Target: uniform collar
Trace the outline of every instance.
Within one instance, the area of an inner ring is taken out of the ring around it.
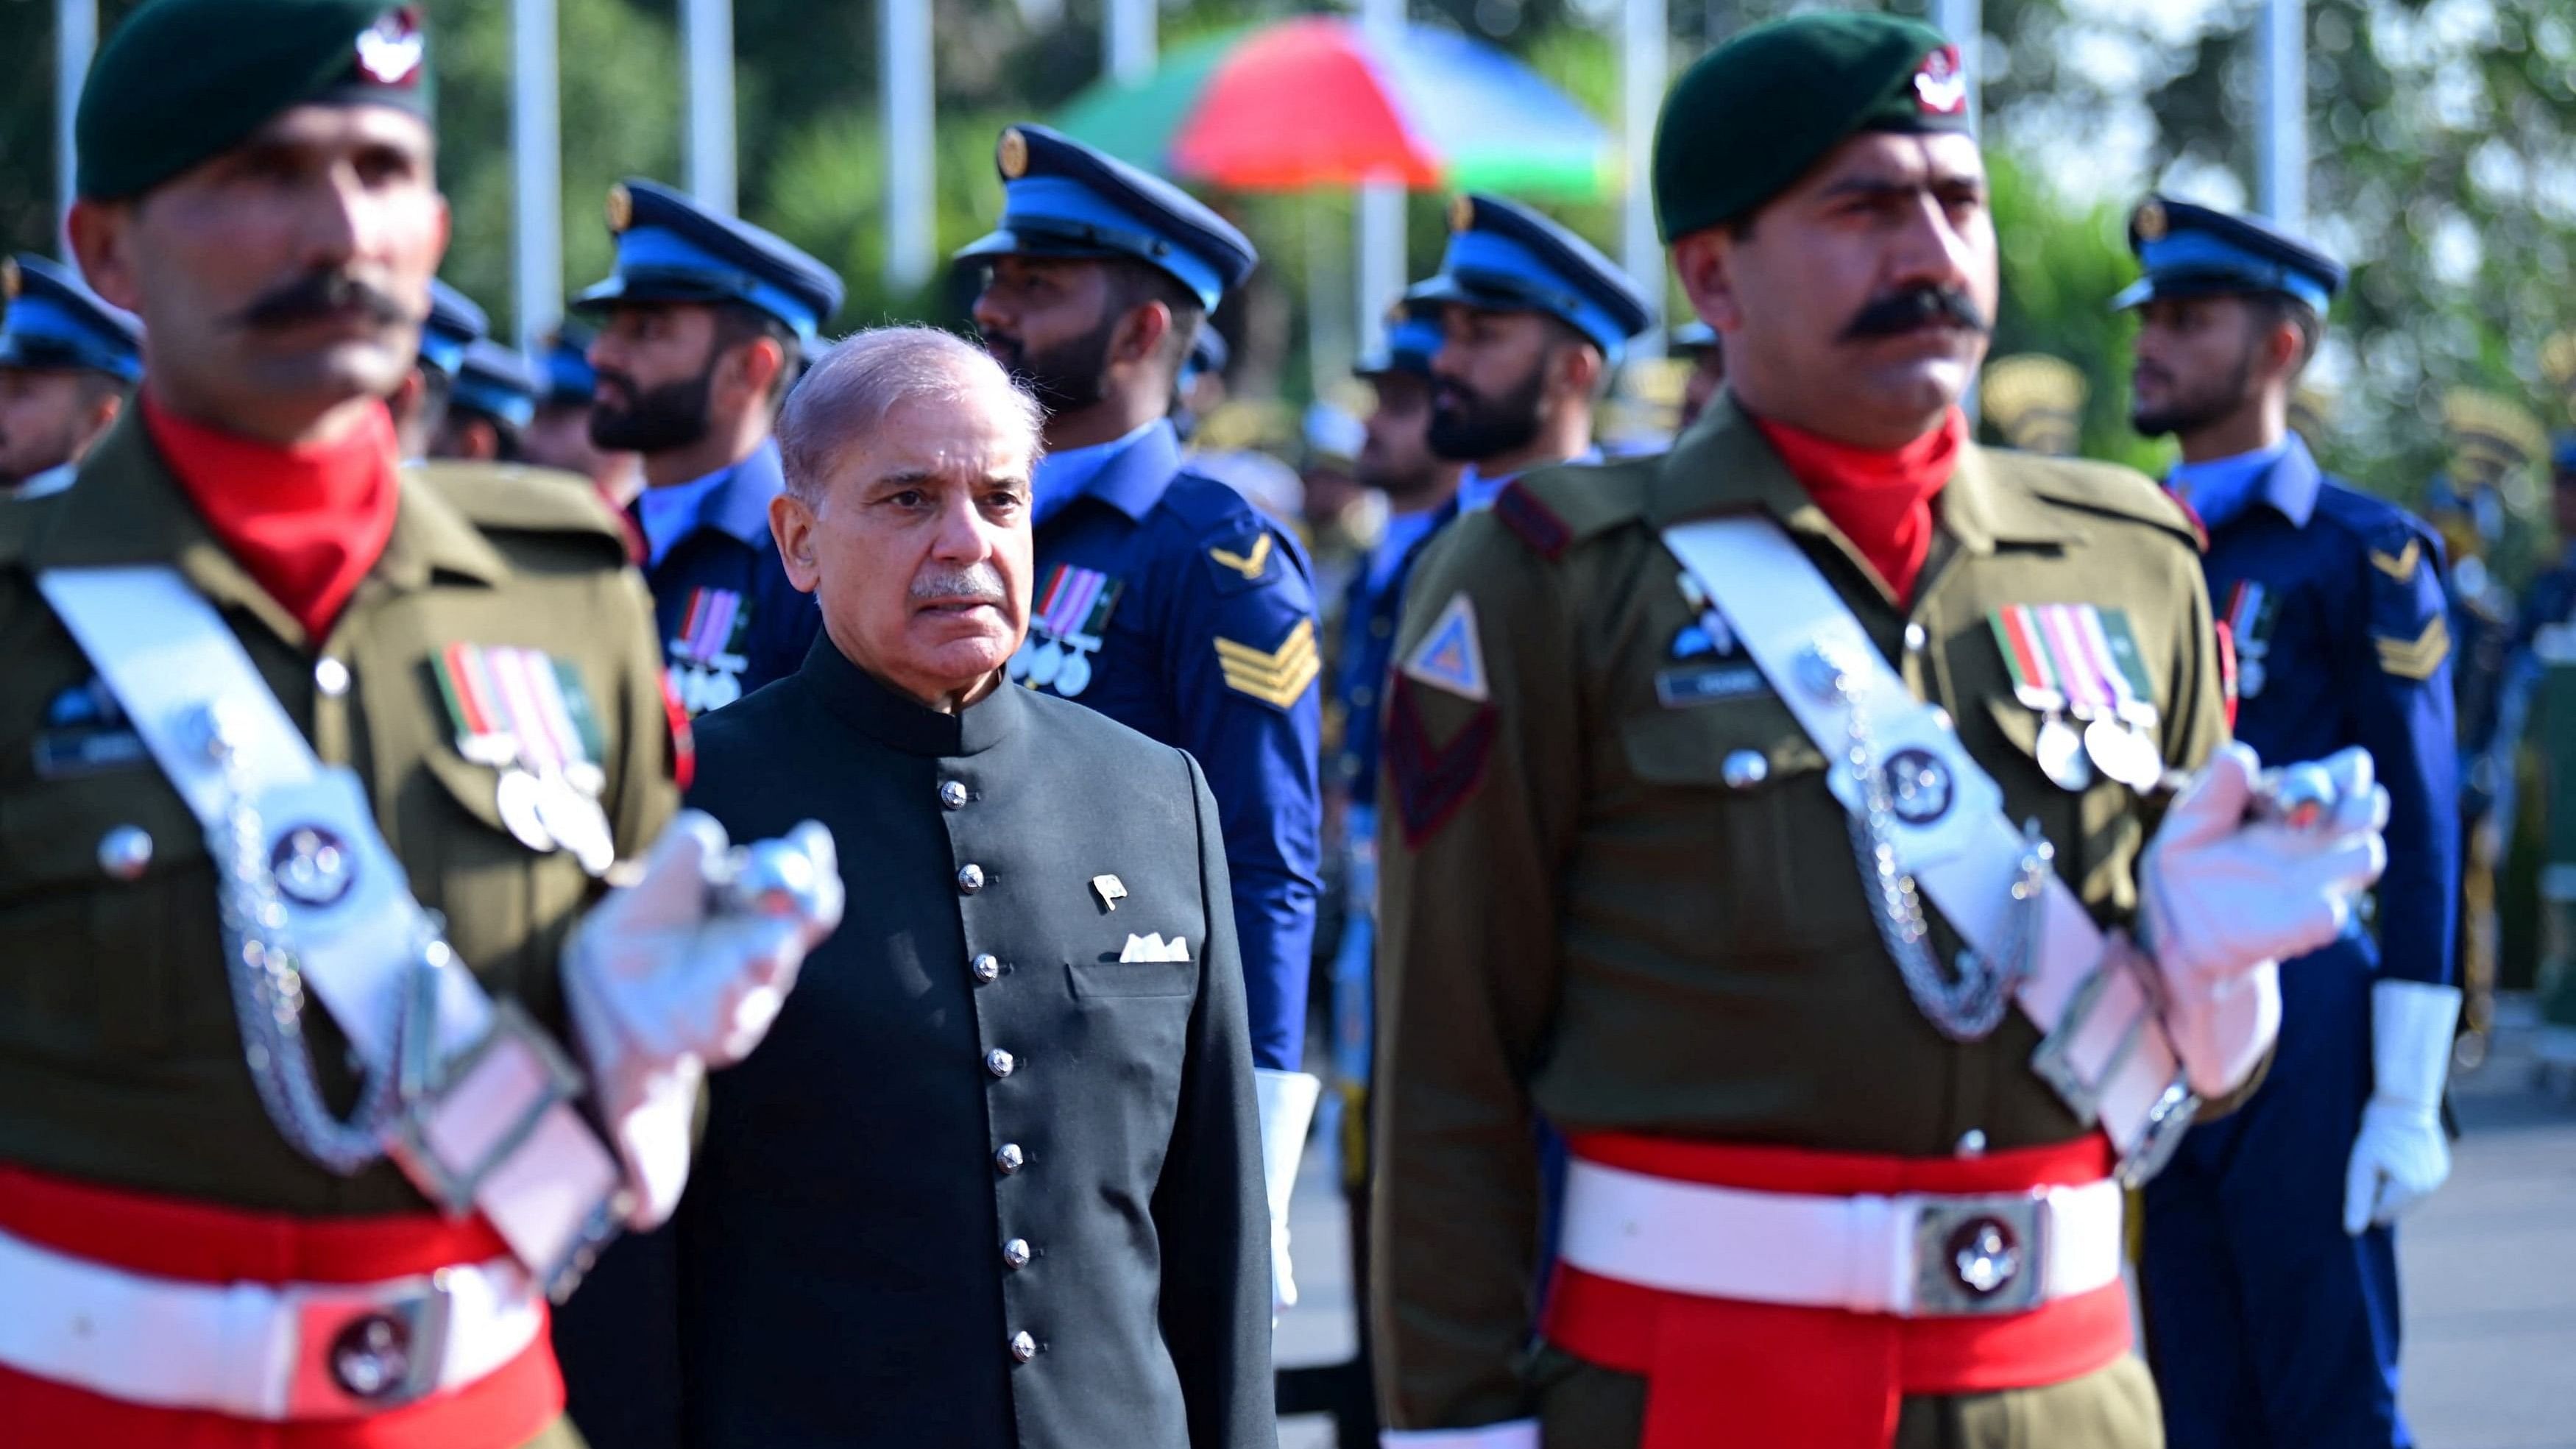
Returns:
[[[717,530],[755,549],[771,540],[768,505],[784,488],[782,463],[774,438],[769,438],[738,463],[695,480],[673,486],[671,501],[662,507],[646,508],[644,501],[654,490],[639,498],[635,514],[647,535],[651,562],[657,564],[681,541],[701,528]]]
[[[79,467],[79,486],[69,489],[25,554],[29,569],[158,563],[173,566],[213,603],[251,612],[281,638],[301,648],[312,642],[306,631],[220,544],[150,440],[137,409],[128,408]],[[401,472],[396,523],[385,548],[351,602],[354,606],[380,587],[408,593],[422,588],[440,573],[493,585],[509,576],[509,565],[476,527],[412,470]]]
[[[2324,477],[2300,435],[2291,431],[2278,447],[2197,464],[2178,465],[2167,483],[2213,531],[2235,521],[2255,502],[2268,504],[2295,527],[2304,527],[2312,519]]]
[[[898,753],[930,757],[957,757],[977,755],[1001,742],[1021,721],[1029,709],[1021,688],[1006,681],[983,699],[955,714],[930,709],[894,690],[848,659],[825,631],[818,632],[801,669],[801,675],[835,717]]]
[[[30,501],[61,492],[68,488],[77,474],[77,463],[67,462],[22,479],[17,485],[0,489],[0,501]]]
[[[1762,433],[1727,393],[1721,393],[1660,463],[1648,498],[1648,519],[1658,529],[1687,519],[1750,511],[1767,512],[1789,532],[1825,541],[1859,564],[1862,556],[1812,499]],[[1999,544],[2065,543],[2075,536],[2043,501],[2000,473],[1990,455],[1971,439],[1962,445],[1953,473],[1934,502],[1940,531],[1970,554],[1992,554]]]
[[[1050,454],[1041,461],[1036,482],[1036,522],[1045,523],[1077,497],[1090,496],[1109,504],[1134,521],[1141,521],[1160,501],[1181,462],[1178,434],[1167,418],[1158,418],[1119,438],[1103,443]]]
[[[1511,483],[1534,467],[1596,464],[1603,459],[1598,446],[1590,446],[1572,457],[1550,463],[1534,463],[1509,474],[1489,476],[1482,473],[1476,464],[1470,463],[1462,471],[1460,485],[1454,497],[1460,512],[1476,512],[1488,508]]]

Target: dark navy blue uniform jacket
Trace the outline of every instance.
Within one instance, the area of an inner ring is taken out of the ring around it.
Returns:
[[[2296,438],[2239,515],[2213,528],[2205,566],[2213,608],[2233,627],[2241,684],[2236,733],[2270,764],[2316,759],[2353,744],[2368,747],[2391,800],[2387,870],[2376,892],[2377,971],[2386,977],[2451,984],[2459,847],[2456,743],[2441,542],[2429,526],[2396,506],[2326,477]]]
[[[1231,876],[1256,1066],[1294,1070],[1301,1057],[1318,885],[1319,841],[1320,658],[1310,564],[1294,537],[1227,486],[1185,470],[1173,429],[1160,423],[1139,433],[1104,463],[1078,496],[1038,523],[1030,640],[1012,663],[1012,678],[1075,699],[1156,740],[1185,749],[1199,761],[1218,806]]]
[[[647,572],[671,681],[690,715],[715,709],[799,669],[820,627],[820,611],[813,598],[794,589],[785,575],[768,522],[768,502],[784,488],[778,449],[772,440],[744,459],[702,500],[693,524]]]

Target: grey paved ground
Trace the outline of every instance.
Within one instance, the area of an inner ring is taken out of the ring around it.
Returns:
[[[2576,1449],[2576,1107],[2563,1078],[2544,1089],[2538,1083],[2528,1011],[2509,1001],[2494,1059],[2456,1084],[2455,1103],[2464,1130],[2450,1185],[2408,1221],[2400,1237],[2407,1315],[2406,1405],[2424,1449]],[[1351,1354],[1354,1334],[1341,1203],[1328,1135],[1318,1133],[1292,1218],[1302,1297],[1278,1327],[1280,1362],[1293,1365],[1339,1362]],[[1281,1449],[1334,1449],[1330,1426],[1322,1421],[1288,1420],[1282,1424]]]

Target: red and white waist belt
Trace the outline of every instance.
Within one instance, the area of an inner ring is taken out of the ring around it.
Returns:
[[[1650,1379],[1643,1449],[1678,1449],[1718,1442],[1754,1449],[1885,1449],[1904,1396],[1988,1392],[2058,1383],[2108,1365],[2129,1347],[2129,1313],[2121,1275],[2123,1202],[2105,1138],[1970,1158],[1918,1159],[1695,1143],[1608,1134],[1573,1138],[1556,1269],[1544,1321],[1547,1338],[1578,1358]]]
[[[545,1298],[489,1225],[421,1216],[317,1223],[108,1191],[0,1168],[0,1419],[48,1443],[295,1445],[295,1449],[385,1449],[389,1446],[506,1449],[531,1437],[561,1412],[561,1383],[550,1354]],[[63,1221],[73,1207],[88,1209],[78,1225]]]

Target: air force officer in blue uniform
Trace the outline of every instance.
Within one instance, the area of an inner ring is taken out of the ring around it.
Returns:
[[[646,486],[633,511],[649,548],[646,566],[672,684],[690,714],[718,708],[799,667],[820,623],[811,599],[788,587],[769,528],[769,504],[784,488],[772,428],[777,406],[844,295],[841,281],[824,265],[763,229],[706,210],[675,190],[631,179],[610,191],[607,220],[617,240],[614,274],[574,298],[575,307],[603,317],[588,357],[599,375],[590,433],[598,448],[640,453]]]
[[[1318,887],[1320,658],[1310,564],[1295,538],[1225,485],[1186,470],[1168,412],[1176,380],[1205,317],[1257,264],[1254,249],[1236,228],[1177,188],[1037,125],[1006,128],[996,151],[1005,196],[999,227],[958,254],[983,272],[973,314],[989,350],[1047,408],[1046,456],[1034,480],[1036,569],[1030,629],[1009,673],[1021,685],[1084,703],[1154,739],[1188,750],[1204,767],[1223,825],[1262,1107],[1272,1209],[1280,1225],[1275,1275],[1284,1301],[1294,1301],[1283,1242],[1287,1194],[1318,1086],[1299,1070]]]
[[[2391,800],[2387,870],[2377,892],[2376,939],[2357,933],[2281,971],[2284,1020],[2267,1081],[2245,1109],[2192,1131],[2171,1167],[2147,1187],[2143,1276],[2150,1348],[2175,1449],[2389,1449],[2414,1443],[2396,1404],[2400,1312],[2390,1224],[2448,1175],[2448,1153],[2438,1113],[2461,995],[2452,982],[2458,821],[2452,701],[2440,542],[2422,521],[2324,474],[2286,421],[2287,403],[2345,269],[2307,245],[2252,220],[2154,197],[2133,214],[2130,239],[2146,275],[2118,300],[2140,312],[2133,419],[2143,433],[2176,435],[2184,455],[2169,484],[2206,522],[2208,593],[2237,656],[2238,735],[2269,760],[2315,759],[2352,744],[2368,747]]]

